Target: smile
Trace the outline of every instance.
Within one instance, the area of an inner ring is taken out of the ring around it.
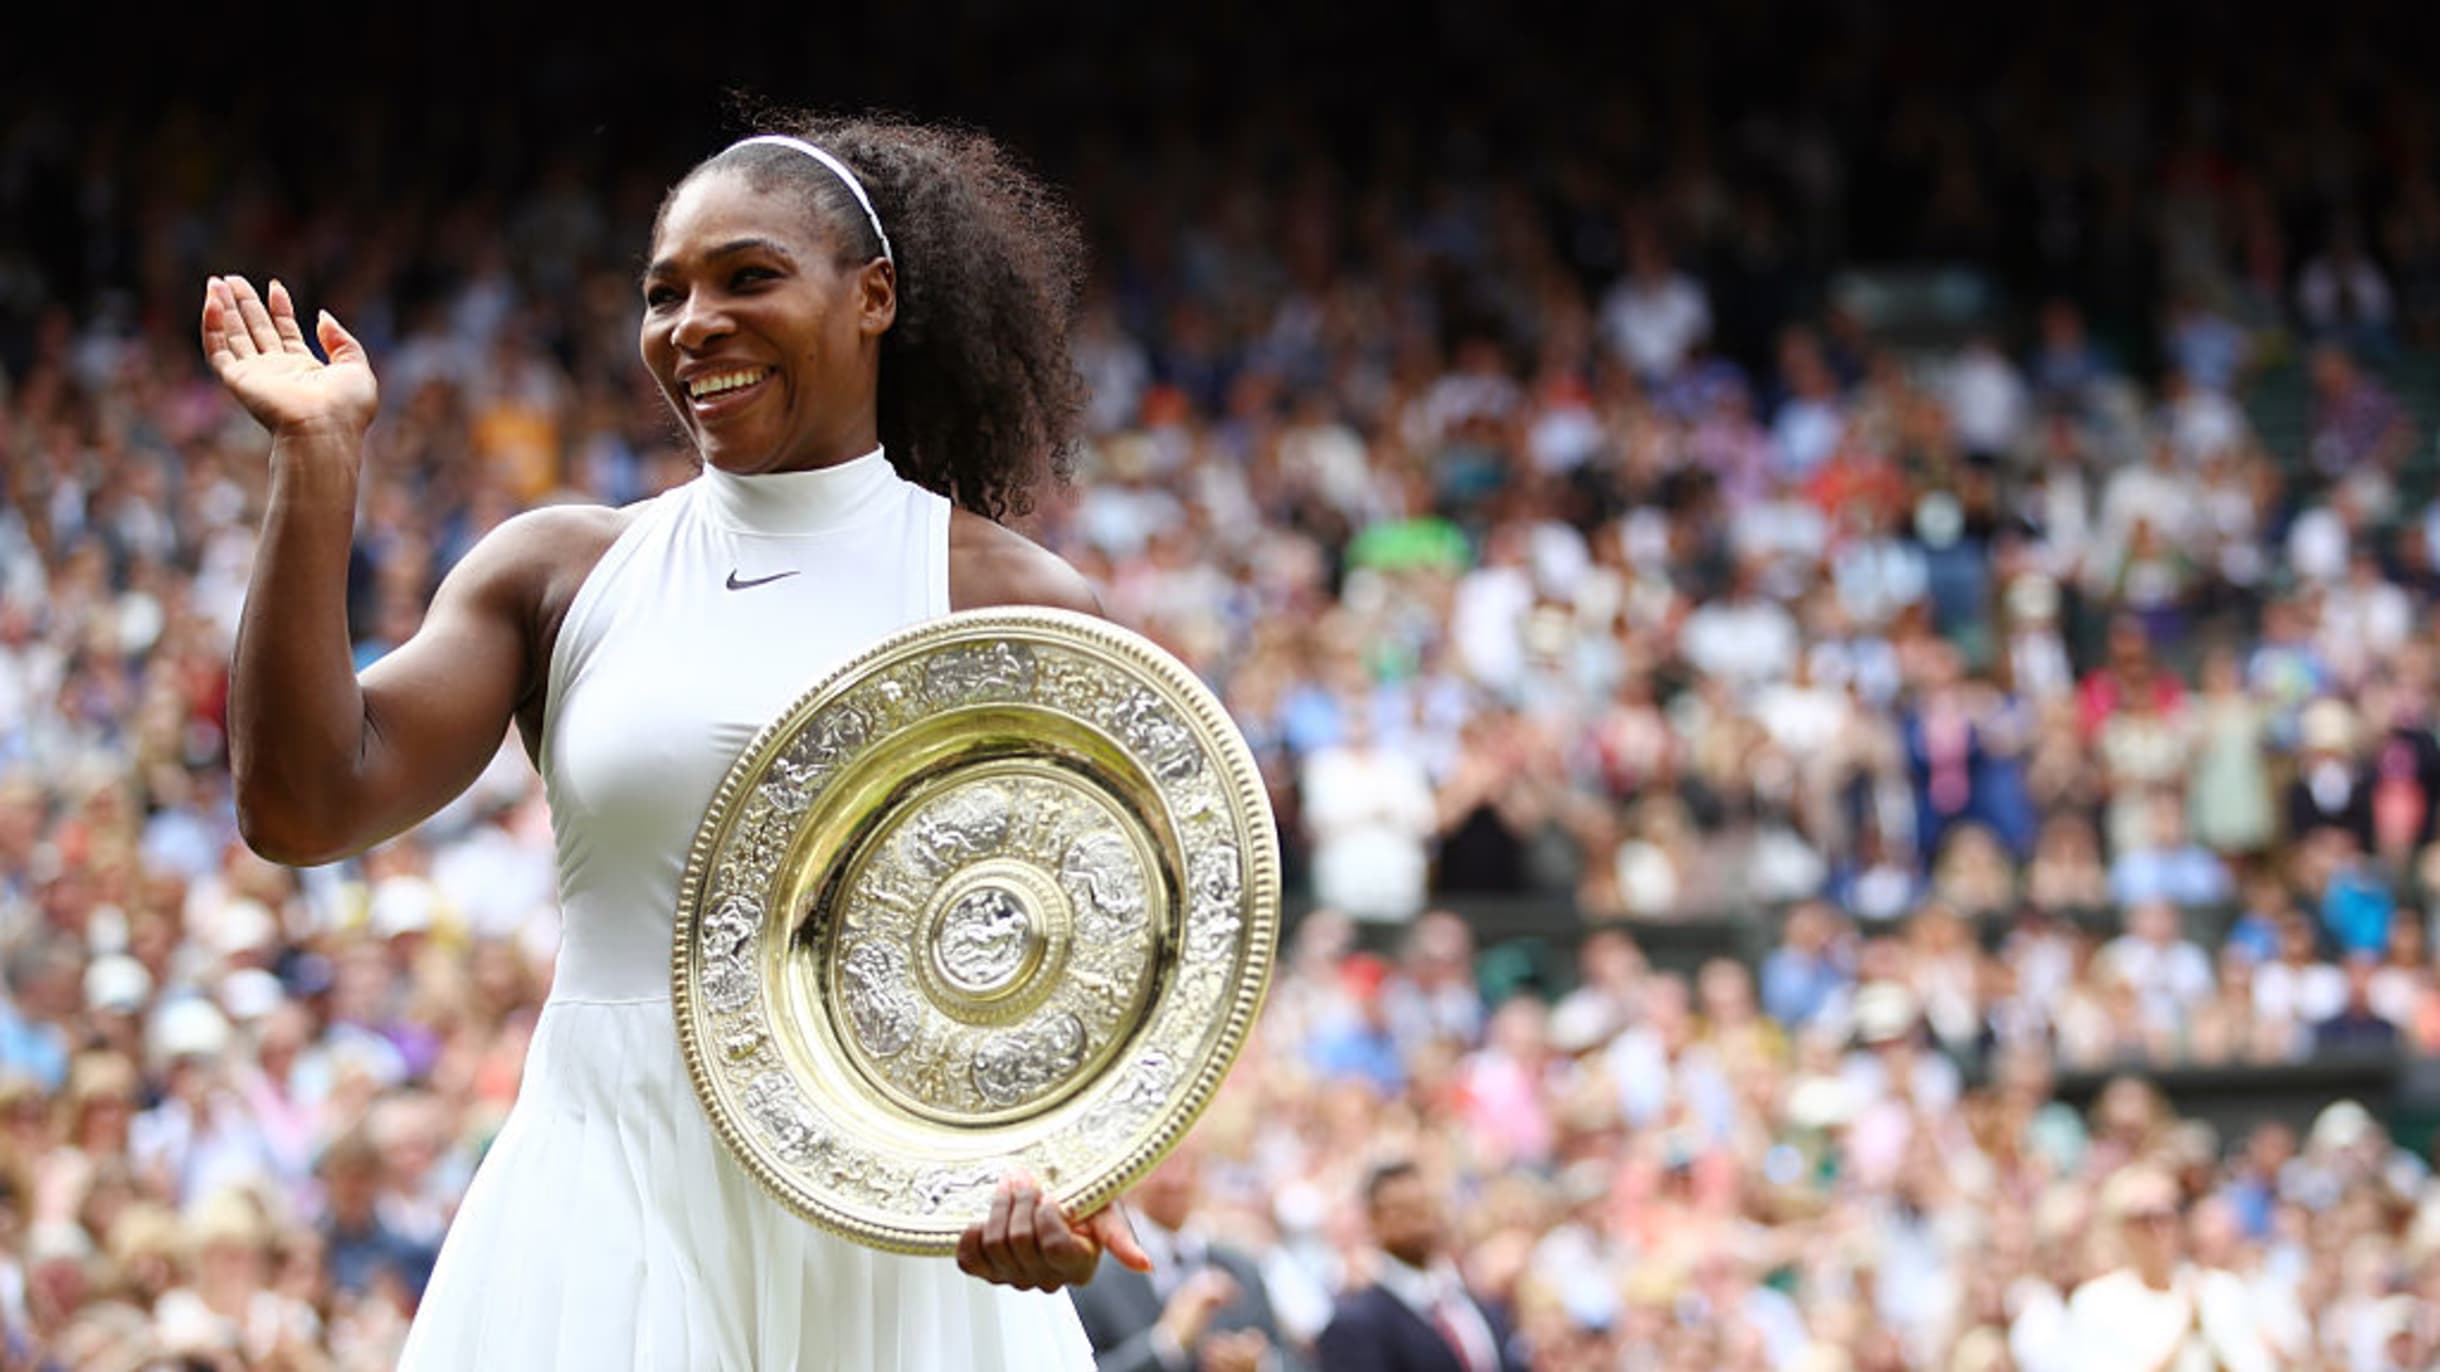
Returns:
[[[740,407],[749,401],[775,373],[769,367],[756,367],[706,374],[683,382],[692,409],[700,416],[715,416]]]

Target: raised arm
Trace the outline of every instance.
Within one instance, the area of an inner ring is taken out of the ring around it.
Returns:
[[[496,750],[533,679],[533,628],[549,561],[542,532],[515,520],[493,533],[448,576],[418,633],[359,679],[352,665],[344,594],[364,436],[375,411],[378,389],[362,347],[325,311],[317,324],[327,363],[308,348],[287,291],[274,280],[265,300],[240,278],[215,278],[208,286],[202,321],[203,351],[226,386],[273,435],[269,499],[235,647],[229,703],[229,741],[241,832],[250,846],[272,860],[299,865],[326,862],[363,849],[422,820],[470,783]]]

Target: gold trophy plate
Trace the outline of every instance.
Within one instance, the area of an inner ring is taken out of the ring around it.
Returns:
[[[758,736],[727,775],[693,842],[674,927],[673,991],[679,1036],[696,1091],[721,1137],[747,1170],[795,1212],[858,1242],[890,1251],[944,1255],[988,1209],[1003,1174],[1022,1168],[1073,1218],[1098,1208],[1152,1169],[1209,1101],[1250,1030],[1268,985],[1279,929],[1279,862],[1271,809],[1249,748],[1215,697],[1183,664],[1140,635],[1080,613],[1029,608],[962,612],[898,633],[827,676]]]

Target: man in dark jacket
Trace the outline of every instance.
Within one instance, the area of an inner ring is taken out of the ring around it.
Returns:
[[[1307,1365],[1284,1338],[1268,1298],[1258,1262],[1245,1252],[1210,1241],[1195,1220],[1201,1187],[1201,1156],[1190,1136],[1133,1192],[1135,1233],[1155,1263],[1151,1274],[1136,1273],[1105,1254],[1092,1282],[1072,1289],[1073,1300],[1095,1350],[1097,1372],[1303,1372]]]
[[[1375,1169],[1366,1180],[1367,1210],[1377,1247],[1372,1284],[1345,1294],[1318,1342],[1318,1360],[1329,1372],[1525,1372],[1525,1360],[1515,1348],[1505,1321],[1472,1297],[1445,1251],[1447,1240],[1442,1203],[1412,1162],[1391,1162]]]

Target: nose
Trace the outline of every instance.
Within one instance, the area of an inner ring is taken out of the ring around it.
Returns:
[[[693,352],[722,337],[732,329],[732,322],[715,301],[707,299],[702,293],[690,292],[681,306],[672,331],[672,342],[681,350]]]

